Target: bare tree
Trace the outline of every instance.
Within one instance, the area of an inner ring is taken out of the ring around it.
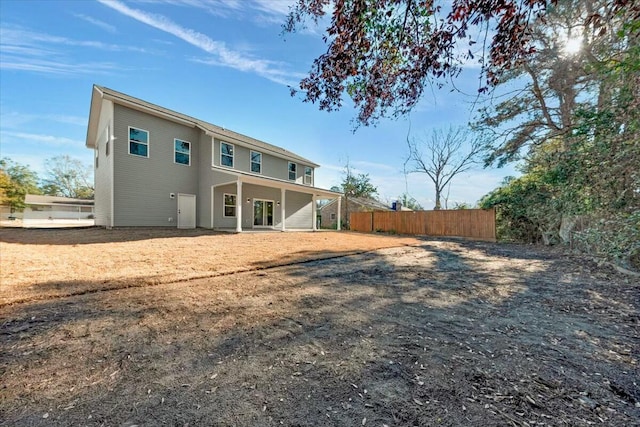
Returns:
[[[442,209],[441,197],[444,190],[450,183],[455,176],[468,170],[479,161],[479,155],[483,149],[483,143],[465,128],[459,127],[449,127],[448,131],[434,130],[429,139],[421,140],[407,138],[409,152],[405,164],[405,173],[425,173],[433,183],[435,188],[435,210]]]
[[[51,158],[46,161],[46,177],[43,181],[44,184],[43,189],[45,194],[75,198],[84,198],[88,199],[93,198],[94,190],[92,183],[92,167],[84,164],[80,160],[72,158],[68,154]]]

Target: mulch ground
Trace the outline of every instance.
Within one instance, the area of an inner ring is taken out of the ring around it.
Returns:
[[[168,230],[109,231],[93,229],[73,232],[33,230],[0,231],[2,262],[2,291],[6,303],[0,309],[0,426],[62,425],[377,426],[461,425],[478,426],[535,426],[640,425],[640,287],[637,281],[589,259],[546,248],[451,240],[436,240],[339,233],[277,233],[226,235]],[[215,259],[245,257],[235,265],[251,265],[252,271],[227,271],[223,261],[215,271],[198,264],[188,281],[175,281],[195,254]],[[129,243],[138,247],[137,259],[109,260],[128,250]],[[155,262],[159,254],[179,272]],[[157,281],[145,280],[152,269],[158,270]],[[66,254],[64,262],[54,254]]]

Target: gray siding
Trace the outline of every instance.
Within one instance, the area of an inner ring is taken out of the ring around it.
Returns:
[[[215,188],[214,201],[213,205],[214,213],[214,228],[231,228],[235,229],[236,225],[236,217],[224,217],[224,194],[236,194],[237,189],[236,184],[231,184],[227,185],[221,186]],[[241,204],[241,201],[237,202]],[[242,207],[246,209],[244,205]]]
[[[276,205],[280,201],[281,189],[248,184],[243,184],[242,191],[242,199],[238,202],[242,204],[242,229],[249,229],[253,227],[253,199],[265,200],[274,202],[274,228],[281,228],[281,217],[280,206]],[[236,184],[220,186],[215,188],[214,203],[214,219],[216,228],[236,228],[236,218],[228,218],[223,216],[224,208],[224,194],[236,194],[237,188]],[[249,203],[246,202],[249,198]]]
[[[208,157],[216,166],[220,166],[220,141],[234,145],[234,170],[251,173],[250,166],[250,151],[262,152],[262,173],[255,175],[280,179],[292,182],[288,180],[288,160],[273,155],[269,153],[237,144],[232,141],[222,140],[214,138],[214,153]],[[295,183],[304,184],[304,168],[307,166],[314,168],[311,165],[295,162],[297,166]],[[314,180],[313,174],[311,186],[313,186]]]
[[[195,194],[199,196],[198,187],[199,151],[201,131],[119,105],[114,106],[114,131],[115,139],[113,144],[114,169],[113,173],[114,191],[114,226],[177,226],[177,193]],[[128,126],[149,131],[149,154],[148,158],[128,154]],[[187,166],[174,163],[174,137],[191,142],[191,165]],[[176,194],[175,198],[170,198],[170,193]],[[201,204],[198,196],[195,204]],[[195,216],[198,218],[198,208]]]
[[[313,225],[312,218],[312,196],[309,194],[287,191],[286,194],[286,214],[285,229],[311,229]]]
[[[98,125],[97,147],[94,151],[94,185],[95,191],[94,198],[95,208],[94,217],[95,225],[106,227],[111,227],[111,220],[112,200],[111,196],[113,181],[113,141],[109,141],[109,156],[106,155],[107,129],[109,129],[110,135],[113,135],[113,102],[102,99],[102,107]]]
[[[245,203],[243,213],[243,227],[253,227],[253,222],[254,218],[253,213],[253,200],[256,199],[265,200],[274,202],[274,211],[273,228],[281,228],[281,211],[280,206],[276,203],[280,201],[281,195],[280,189],[249,184],[245,184],[243,187],[243,198]],[[250,204],[246,203],[246,199],[250,199]]]
[[[199,168],[199,175],[198,179],[199,183],[196,203],[197,207],[197,227],[212,228],[211,219],[211,187],[213,180],[211,166],[211,138],[202,131],[199,138],[199,157],[195,160],[198,164]]]
[[[236,194],[236,176],[224,173],[216,170],[212,170],[211,164],[212,152],[212,138],[202,133],[200,140],[200,152],[199,191],[198,196],[200,200],[198,203],[198,227],[212,228],[211,219],[211,186],[216,185],[233,182],[233,190],[229,193]],[[222,197],[217,193],[214,197],[214,222],[213,227],[227,227],[227,225],[219,225],[217,219],[221,218],[222,211],[217,211],[218,208],[222,209],[222,199],[218,200],[215,197]],[[225,224],[230,220],[226,219],[223,223]],[[235,227],[235,221],[232,226]]]

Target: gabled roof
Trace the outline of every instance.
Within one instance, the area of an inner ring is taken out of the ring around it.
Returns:
[[[393,209],[380,202],[374,199],[365,198],[361,197],[355,197],[353,198],[349,198],[348,201],[350,203],[356,204],[367,209],[374,210],[378,210],[389,211]],[[333,204],[337,202],[337,199],[336,199],[319,208],[320,210],[324,209]],[[342,195],[342,198],[343,203],[345,199]]]
[[[70,205],[93,206],[95,201],[91,199],[82,199],[63,197],[55,196],[41,195],[25,194],[25,204],[30,205]]]
[[[102,104],[102,99],[110,100],[117,104],[141,111],[173,121],[187,126],[200,128],[209,135],[239,143],[262,152],[267,152],[278,157],[296,161],[315,167],[319,167],[319,165],[311,161],[285,149],[247,136],[224,128],[192,117],[148,102],[102,86],[94,85],[93,89],[90,109],[89,122],[87,133],[86,146],[90,148],[95,148],[98,129],[97,130]]]

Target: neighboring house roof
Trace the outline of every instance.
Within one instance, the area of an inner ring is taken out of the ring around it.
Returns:
[[[349,198],[348,201],[350,203],[356,204],[364,208],[372,210],[379,210],[390,211],[390,208],[384,204],[374,199],[365,198],[359,197],[354,198]],[[337,199],[335,199],[318,209],[321,211],[335,203],[337,203]],[[345,199],[343,195],[342,199],[343,203]]]
[[[115,103],[158,116],[192,127],[198,127],[208,134],[224,139],[230,139],[261,151],[267,152],[278,157],[301,162],[314,167],[319,167],[320,165],[278,146],[273,145],[224,128],[192,117],[148,102],[102,86],[94,85],[92,95],[89,122],[87,133],[86,146],[94,149],[96,144],[102,99],[108,99]]]
[[[55,196],[39,195],[25,194],[25,204],[30,205],[71,205],[90,206],[94,206],[94,200],[90,199],[80,199],[63,197]]]

